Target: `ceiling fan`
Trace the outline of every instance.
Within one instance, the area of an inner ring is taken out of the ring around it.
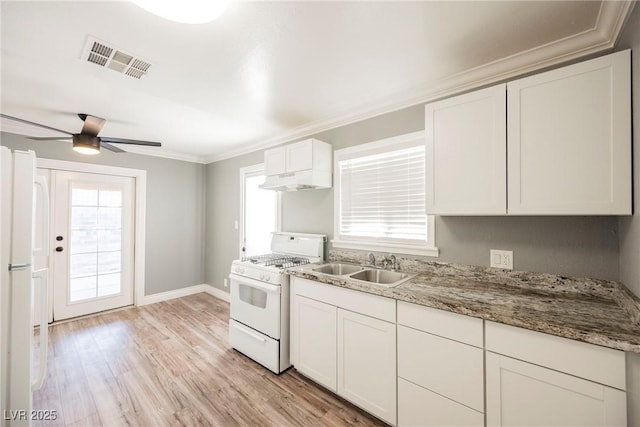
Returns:
[[[107,120],[87,114],[81,113],[77,115],[84,123],[80,133],[76,134],[48,126],[3,114],[0,114],[0,117],[19,122],[36,126],[69,135],[73,143],[73,150],[83,154],[93,155],[99,153],[101,146],[115,153],[126,152],[113,144],[114,143],[161,147],[161,143],[157,142],[136,140],[110,137],[99,137],[98,134]],[[60,140],[70,138],[68,137],[29,137],[29,139],[38,140]]]

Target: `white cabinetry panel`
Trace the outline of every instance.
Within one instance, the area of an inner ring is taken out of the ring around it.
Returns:
[[[486,349],[498,353],[547,367],[624,390],[625,386],[625,353],[621,351],[520,328],[489,321],[486,321]]]
[[[589,215],[609,214],[624,215],[631,214],[631,95],[630,50],[613,54],[510,82],[507,86],[508,102],[508,209],[510,214],[531,215]]]
[[[351,401],[371,413],[392,424],[396,424],[396,324],[390,323],[348,311],[338,309],[338,344],[337,348],[338,362],[338,394]]]
[[[291,172],[305,170],[313,168],[313,145],[312,140],[306,140],[294,144],[286,145],[286,171]]]
[[[487,426],[512,426],[516,425],[539,426],[626,426],[626,394],[622,391],[504,356],[487,352],[486,359],[487,403]]]
[[[480,215],[507,214],[506,187],[506,85],[502,84],[492,87],[425,105],[426,164],[427,168],[426,195],[427,214]]]
[[[293,307],[292,312],[292,332],[293,359],[296,369],[305,375],[333,391],[337,390],[336,383],[337,379],[336,348],[337,338],[336,334],[337,320],[337,307],[296,295],[292,300]]]
[[[281,174],[286,172],[286,147],[278,147],[270,150],[266,150],[264,154],[265,168],[265,175],[276,175]]]
[[[481,319],[402,301],[397,301],[397,324],[406,326],[436,335],[478,347],[483,347],[483,320]]]
[[[480,427],[484,425],[484,414],[464,406],[403,379],[399,377],[398,382],[398,427],[445,427],[475,426]]]
[[[484,412],[484,357],[482,349],[474,347],[402,326],[398,326],[398,376],[476,410],[480,412]]]

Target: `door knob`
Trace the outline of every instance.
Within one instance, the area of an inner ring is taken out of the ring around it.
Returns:
[[[59,247],[61,246],[55,248],[56,252],[61,252],[63,251],[63,247]]]
[[[63,240],[63,236],[57,236],[56,239],[57,241],[61,241]]]

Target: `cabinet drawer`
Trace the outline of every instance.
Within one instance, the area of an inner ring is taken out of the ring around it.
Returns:
[[[355,312],[390,322],[395,323],[396,319],[396,301],[392,299],[339,287],[296,277],[292,277],[292,293],[323,302]]]
[[[399,427],[419,426],[423,427],[430,426],[484,426],[484,415],[469,408],[400,378],[398,382],[398,423]]]
[[[403,325],[436,335],[440,336],[478,347],[483,347],[483,323],[482,319],[475,318],[419,305],[400,301],[398,301],[398,324]]]
[[[484,407],[483,383],[484,367],[483,350],[475,347],[426,333],[402,326],[398,326],[398,376],[478,411],[482,412]]]
[[[486,321],[486,349],[490,351],[533,363],[623,390],[626,390],[625,375],[625,352],[590,344],[493,322]]]

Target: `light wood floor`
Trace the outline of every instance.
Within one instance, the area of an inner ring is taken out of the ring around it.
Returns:
[[[36,425],[101,426],[140,425],[145,426],[181,425],[246,426],[381,426],[385,424],[304,378],[292,368],[278,376],[229,347],[227,340],[229,304],[204,293],[138,308],[133,308],[51,326],[48,375],[43,388],[34,394],[34,410],[57,410],[58,420],[33,424]]]

